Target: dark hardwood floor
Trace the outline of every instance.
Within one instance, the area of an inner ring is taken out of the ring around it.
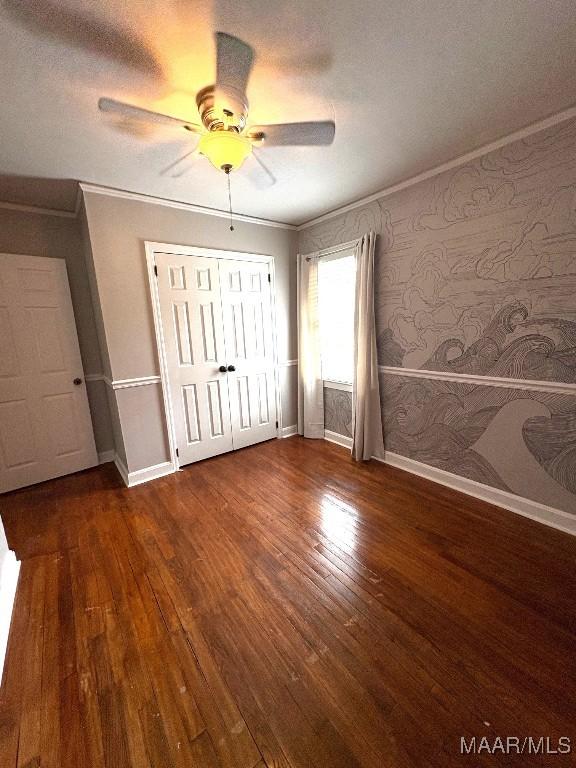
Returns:
[[[379,463],[357,466],[343,449],[324,442],[294,438],[264,444],[188,467],[180,473],[128,490],[111,464],[1,497],[0,504],[9,542],[22,563],[0,703],[0,766],[29,768],[172,767],[307,768],[573,765],[574,756],[460,755],[460,737],[570,737],[576,751],[576,539]]]

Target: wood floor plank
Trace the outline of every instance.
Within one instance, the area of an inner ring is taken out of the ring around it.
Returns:
[[[234,699],[219,670],[217,678],[209,669],[206,675],[202,666],[202,655],[197,656],[193,640],[187,632],[171,634],[171,640],[179,657],[185,681],[195,700],[203,719],[221,765],[227,768],[252,768],[260,756],[252,735],[238,707],[237,712],[236,720],[231,724],[225,720],[228,707],[226,700],[222,704],[222,697]]]
[[[76,658],[79,692],[78,708],[84,734],[89,765],[104,765],[102,731],[97,692],[96,674],[91,656],[90,645],[92,638],[103,635],[105,630],[104,607],[98,604],[97,595],[93,594],[89,585],[95,586],[96,580],[87,579],[88,565],[91,561],[89,550],[84,550],[80,547],[70,552],[70,563],[73,587],[74,618],[76,626]]]
[[[45,595],[42,669],[41,742],[40,754],[42,755],[42,762],[48,768],[58,768],[60,764],[61,744],[61,729],[68,727],[61,720],[60,702],[63,698],[63,689],[61,681],[66,681],[66,675],[62,673],[62,663],[66,663],[64,653],[61,654],[60,637],[61,627],[59,613],[60,579],[60,571],[63,559],[61,555],[55,555],[46,560],[46,590]],[[69,703],[63,701],[64,707]]]
[[[21,704],[19,738],[17,761],[18,768],[40,764],[41,743],[42,703],[42,660],[46,583],[46,556],[40,556],[34,564],[26,633],[21,640],[25,645],[24,657],[26,666],[21,672],[22,699]]]
[[[345,450],[325,442],[296,439],[273,441],[191,466],[178,473],[132,489],[124,488],[112,464],[2,496],[2,516],[9,541],[22,563],[0,701],[0,768],[368,768],[455,768],[463,765],[459,737],[508,735],[570,737],[576,749],[573,714],[576,709],[576,539],[487,504],[381,464],[356,465]],[[556,755],[549,764],[543,755],[530,757],[530,765],[571,766],[571,756]],[[494,766],[494,756],[474,755],[474,766]],[[510,756],[498,765],[526,765]]]

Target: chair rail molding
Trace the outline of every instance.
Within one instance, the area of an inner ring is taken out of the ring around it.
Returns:
[[[572,395],[576,395],[576,383],[508,378],[428,370],[403,368],[387,366],[379,366],[379,371],[387,375],[391,375],[426,379],[447,381],[455,383],[499,387],[529,391],[538,391]]]
[[[161,383],[161,376],[155,374],[141,377],[113,380],[103,374],[87,374],[85,378],[87,382],[93,382],[102,381],[113,390],[117,390],[150,385]]]

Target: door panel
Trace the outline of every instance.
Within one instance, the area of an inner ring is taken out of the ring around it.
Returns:
[[[214,380],[207,383],[209,407],[211,435],[212,438],[219,437],[224,434],[224,411],[225,405],[222,400],[222,381]]]
[[[0,307],[0,378],[8,378],[15,377],[19,374],[19,370],[17,350],[12,330],[9,311],[7,307]]]
[[[272,327],[271,291],[268,265],[260,262],[239,261],[220,259],[219,265],[227,365],[232,364],[236,370],[229,374],[230,404],[234,449],[277,437],[275,369]]]
[[[74,386],[74,379],[84,379],[65,263],[60,259],[5,255],[0,255],[0,491],[7,491],[93,466],[98,463],[85,385]]]
[[[66,371],[67,367],[61,334],[62,330],[65,329],[65,324],[58,308],[38,307],[26,309],[26,317],[32,331],[36,350],[39,373],[61,373]]]
[[[74,399],[72,393],[62,393],[60,394],[46,395],[43,399],[44,407],[50,428],[50,434],[52,442],[54,455],[58,457],[69,456],[75,454],[82,449],[78,437],[78,422]]]
[[[36,460],[36,451],[33,437],[32,422],[26,400],[22,399],[0,403],[0,444],[5,466],[7,470],[34,464]]]
[[[232,449],[232,433],[230,419],[227,375],[219,372],[218,368],[226,362],[220,294],[220,286],[217,260],[211,258],[157,253],[158,285],[165,350],[169,374],[169,389],[179,455],[181,465],[220,454]]]

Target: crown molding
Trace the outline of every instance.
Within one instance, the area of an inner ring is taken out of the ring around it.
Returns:
[[[80,183],[78,183],[77,191],[76,195],[74,213],[77,218],[80,213],[82,205],[83,199],[83,195]]]
[[[226,211],[197,205],[139,193],[131,192],[89,183],[80,182],[80,189],[84,192],[158,205],[201,214],[215,216],[228,219],[231,214]],[[296,225],[289,224],[241,214],[234,213],[234,220],[242,222],[277,228],[296,231]]]
[[[315,218],[302,223],[295,228],[299,231],[303,231],[315,225],[390,195],[447,171],[458,167],[518,140],[525,138],[539,131],[576,117],[576,105],[567,109],[531,124],[492,142],[481,146],[467,153],[398,183],[321,215]]]
[[[567,109],[531,124],[492,142],[481,146],[471,151],[396,184],[334,209],[298,225],[240,214],[234,214],[237,221],[294,231],[302,231],[330,219],[383,198],[447,171],[456,168],[513,142],[527,137],[539,131],[576,117],[576,105]],[[0,201],[0,209],[11,210],[28,213],[74,219],[78,216],[81,206],[83,191],[113,197],[161,205],[187,211],[224,218],[229,218],[229,212],[222,210],[140,193],[132,192],[80,181],[74,211],[68,211]]]
[[[31,213],[39,215],[45,215],[63,218],[70,218],[75,219],[77,215],[77,211],[69,211],[45,208],[40,207],[0,201],[0,209],[11,210],[26,213]]]

